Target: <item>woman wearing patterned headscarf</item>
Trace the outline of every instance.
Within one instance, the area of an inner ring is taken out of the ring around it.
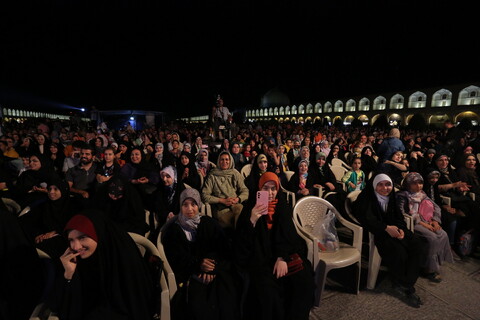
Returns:
[[[199,210],[202,204],[199,192],[192,188],[188,188],[181,192],[179,201],[180,211],[176,216],[169,221],[162,232],[162,242],[168,260],[173,270],[179,290],[172,304],[172,315],[174,319],[238,319],[239,312],[237,294],[231,272],[231,247],[217,221],[207,216],[200,216]]]
[[[440,266],[445,262],[453,262],[453,258],[450,247],[447,233],[441,228],[441,209],[434,201],[429,198],[423,190],[423,178],[419,173],[411,172],[404,178],[403,186],[405,190],[397,193],[396,197],[401,213],[412,216],[415,224],[415,233],[427,241],[427,252],[423,255],[421,264],[428,279],[433,282],[440,282],[441,280],[439,273]]]

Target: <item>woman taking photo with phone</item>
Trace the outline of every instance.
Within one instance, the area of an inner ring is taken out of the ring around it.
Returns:
[[[287,205],[285,196],[280,189],[280,183],[277,175],[271,172],[266,172],[261,176],[257,189],[268,192],[268,206],[256,202],[257,197],[250,198],[248,203],[244,208],[239,218],[236,228],[234,249],[236,262],[240,268],[249,279],[249,284],[243,311],[245,319],[260,319],[264,320],[273,319],[308,319],[310,309],[313,305],[314,291],[314,281],[312,268],[310,262],[306,259],[307,250],[305,242],[298,236],[292,218],[291,207]]]
[[[64,271],[59,276],[56,293],[56,299],[52,309],[58,313],[60,318],[72,320],[99,319],[151,320],[154,314],[153,305],[153,282],[150,276],[148,268],[136,245],[127,232],[120,230],[116,225],[105,220],[101,211],[83,212],[72,217],[65,226],[65,234],[70,245],[60,258]]]

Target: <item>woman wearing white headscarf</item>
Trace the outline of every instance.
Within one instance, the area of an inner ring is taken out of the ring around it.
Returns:
[[[403,184],[405,191],[399,192],[396,197],[400,211],[404,214],[411,215],[415,223],[415,233],[427,241],[427,252],[423,257],[421,266],[425,269],[424,271],[428,279],[433,282],[440,282],[441,279],[438,273],[441,265],[445,262],[453,262],[453,258],[449,243],[448,234],[441,228],[441,208],[432,200],[431,200],[423,190],[423,178],[419,173],[411,172],[406,176]]]
[[[394,286],[399,291],[404,295],[409,305],[418,308],[422,303],[420,298],[416,295],[414,286],[419,275],[420,267],[420,258],[423,253],[423,245],[421,239],[408,230],[404,218],[397,205],[395,199],[395,193],[392,180],[386,174],[378,174],[359,195],[357,199],[352,205],[353,212],[356,216],[366,231],[373,233],[375,244],[384,263],[387,267]]]

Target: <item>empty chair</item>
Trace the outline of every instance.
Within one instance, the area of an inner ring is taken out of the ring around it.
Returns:
[[[294,221],[299,232],[303,234],[306,240],[309,251],[308,257],[314,266],[317,288],[315,301],[317,306],[320,304],[321,297],[324,287],[326,278],[330,270],[355,265],[357,269],[355,277],[355,290],[358,295],[361,269],[362,227],[345,220],[337,210],[326,200],[318,197],[308,196],[299,200],[296,205],[293,213]],[[336,219],[343,225],[353,231],[353,244],[349,245],[341,242],[338,250],[333,252],[323,252],[319,249],[318,242],[321,235],[317,233],[316,224],[321,224],[328,214],[334,214]]]

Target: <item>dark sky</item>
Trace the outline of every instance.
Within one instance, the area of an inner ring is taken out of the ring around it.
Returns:
[[[476,19],[468,19],[468,8],[459,16],[448,1],[440,1],[419,5],[412,1],[371,3],[363,1],[341,2],[325,5],[320,0],[310,3],[279,0],[260,4],[254,1],[233,2],[225,1],[212,2],[207,6],[194,1],[179,1],[174,5],[154,5],[144,2],[148,8],[139,5],[109,8],[75,2],[61,8],[23,10],[18,14],[8,14],[0,19],[0,87],[3,100],[20,104],[39,104],[43,101],[73,106],[96,107],[100,109],[132,108],[165,111],[173,115],[196,115],[208,113],[214,102],[215,93],[221,93],[230,109],[259,106],[262,95],[276,86],[288,95],[294,104],[324,99],[422,87],[446,85],[478,80],[478,27],[474,26]],[[464,17],[457,22],[453,17]]]

